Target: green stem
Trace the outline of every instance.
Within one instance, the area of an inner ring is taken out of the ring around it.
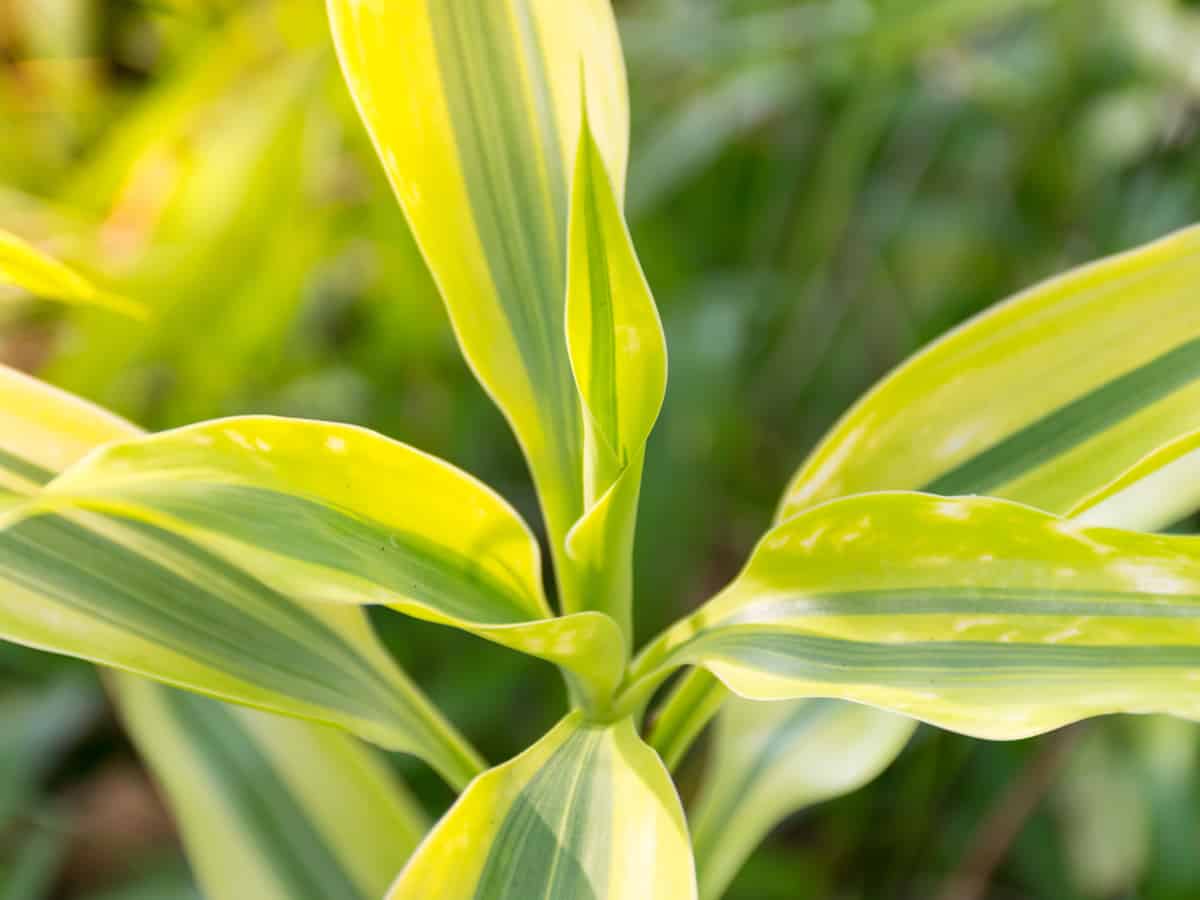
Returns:
[[[728,693],[723,684],[705,668],[692,668],[677,684],[671,693],[657,709],[647,741],[660,754],[668,768],[674,771],[696,739],[720,708]]]
[[[423,693],[404,679],[397,687],[408,695],[409,704],[416,708],[419,720],[423,726],[425,740],[437,750],[437,754],[428,756],[426,760],[455,791],[461,792],[472,779],[490,767],[486,761],[461,733]],[[389,726],[390,738],[378,741],[383,747],[398,748],[412,747],[413,727],[406,714],[397,724]]]

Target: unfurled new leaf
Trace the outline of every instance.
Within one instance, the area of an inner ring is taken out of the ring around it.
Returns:
[[[592,459],[607,451],[609,468],[597,459],[585,468],[589,497],[596,500],[645,444],[662,405],[667,380],[667,350],[658,312],[638,259],[604,160],[585,117],[581,131],[572,187],[566,314],[566,332],[571,364],[591,429],[588,436]]]
[[[666,386],[667,360],[665,340],[657,309],[640,266],[609,174],[586,117],[581,128],[571,194],[566,311],[566,341],[584,412],[583,463],[585,513],[568,536],[567,552],[581,569],[584,588],[580,599],[584,607],[608,612],[631,634],[632,552],[645,445],[662,404]]]
[[[508,763],[487,772],[473,782],[421,846],[388,895],[388,900],[507,900],[514,898],[571,898],[575,900],[644,900],[648,898],[695,899],[696,886],[687,828],[675,789],[659,758],[639,739],[629,719],[608,726],[588,725],[574,712],[532,747]]]
[[[1067,273],[981,315],[911,359],[868,394],[818,448],[790,484],[779,513],[782,519],[840,494],[887,489],[980,490],[1068,514],[1083,522],[1150,531],[1175,522],[1200,504],[1200,478],[1194,477],[1195,417],[1187,378],[1200,325],[1182,293],[1196,269],[1197,231],[1189,230],[1140,250]],[[705,722],[719,689],[710,689],[687,710],[669,710],[669,715],[693,731]],[[724,716],[772,715],[733,697],[717,723],[722,734]],[[844,707],[847,717],[885,714]],[[1147,413],[1138,406],[1146,399],[1154,407]],[[791,704],[799,715],[808,701]]]

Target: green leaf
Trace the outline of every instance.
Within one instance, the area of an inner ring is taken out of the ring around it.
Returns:
[[[610,618],[594,611],[555,618],[542,594],[539,546],[518,514],[487,486],[440,460],[360,427],[268,417],[241,417],[196,425],[103,447],[52,483],[22,514],[45,510],[90,509],[181,538],[233,562],[269,588],[325,614],[362,616],[356,605],[383,604],[416,617],[464,629],[493,641],[561,665],[588,697],[605,701],[619,684],[625,660],[621,634]]]
[[[672,687],[671,691],[651,718],[648,730],[648,741],[672,771],[677,768],[696,739],[711,720],[729,700],[729,694],[720,681],[705,668],[690,668]]]
[[[775,823],[796,810],[856,790],[882,772],[906,744],[917,723],[911,719],[864,706],[828,700],[808,700],[789,703],[730,702],[717,721],[708,777],[693,807],[690,819],[702,899],[715,900],[721,896],[741,865]]]
[[[1200,268],[1200,229],[1190,228],[1139,249],[1079,268],[1035,287],[990,310],[931,345],[881,382],[843,418],[792,480],[781,507],[782,518],[834,497],[875,490],[914,489],[946,495],[982,493],[1027,503],[1064,514],[1088,494],[1120,475],[1149,452],[1200,427],[1200,306],[1190,299]]]
[[[1111,482],[1078,502],[1069,513],[1070,517],[1084,523],[1151,531],[1172,524],[1192,513],[1200,503],[1200,431],[1189,433],[1152,451]]]
[[[529,750],[475,780],[428,837],[389,893],[388,900],[492,900],[570,898],[577,900],[640,900],[644,898],[688,899],[697,896],[688,834],[676,791],[658,757],[639,739],[629,718],[609,726],[589,726],[573,712]]]
[[[1200,718],[1200,545],[1200,539],[1136,533],[1082,525],[1018,504],[990,498],[948,499],[914,493],[882,493],[835,500],[789,519],[766,535],[741,574],[710,602],[651,644],[634,666],[634,683],[623,702],[633,699],[673,664],[703,664],[739,695],[758,700],[834,697],[872,704],[973,736],[1002,740],[1033,735],[1085,717],[1117,712],[1159,712]]]
[[[146,309],[133,301],[101,289],[73,269],[37,249],[10,232],[0,228],[0,285],[13,285],[36,296],[68,303],[102,307],[136,318],[146,318]]]
[[[598,147],[619,195],[623,189],[628,140],[628,114],[624,68],[609,0],[401,0],[389,3],[328,0],[333,32],[346,79],[450,314],[456,334],[471,368],[508,418],[529,461],[542,503],[567,611],[584,608],[563,555],[565,534],[583,512],[581,414],[563,337],[569,177],[581,119],[580,77],[588,84],[588,110]]]
[[[478,758],[399,669],[379,643],[361,608],[335,604],[305,605],[266,584],[218,552],[148,522],[80,510],[44,513],[39,491],[20,508],[5,511],[10,521],[0,532],[0,638],[128,670],[223,699],[345,727],[384,746],[423,757],[452,783],[461,785],[482,767]],[[71,461],[87,440],[128,438],[136,429],[34,380],[0,368],[0,469],[6,482],[26,490]]]
[[[578,564],[585,588],[580,599],[587,607],[610,613],[630,638],[632,633],[632,553],[645,445],[664,400],[667,375],[666,343],[658,313],[639,263],[602,155],[584,116],[573,180],[569,236],[566,335],[571,365],[584,409],[583,469],[585,513],[567,537],[567,554]]]
[[[250,896],[264,900],[324,900],[330,898],[373,900],[381,896],[429,827],[424,814],[381,758],[352,738],[333,729],[237,707],[121,674],[112,682],[124,721],[163,786],[181,829],[190,860],[205,894],[213,900],[238,900]]]
[[[1090,434],[1099,401],[1069,403],[1051,410],[1041,389],[1008,389],[1007,378],[1018,384],[1056,372],[1067,358],[1074,373],[1081,361],[1096,362],[1093,379],[1103,385],[1121,372],[1117,349],[1112,329],[1145,315],[1145,302],[1162,308],[1161,325],[1178,324],[1177,278],[1193,264],[1194,232],[1184,232],[1158,245],[1073,272],[1023,294],[977,318],[907,362],[872,391],[828,436],[790,484],[779,513],[782,519],[843,492],[920,488],[935,481],[945,468],[936,448],[952,447],[966,435],[983,436],[978,443],[1021,448],[1007,422],[1045,418],[1034,437],[1060,427],[1065,435]],[[1192,416],[1179,405],[1149,423],[1127,427],[1113,418],[1114,433],[1087,469],[1074,469],[1074,456],[1049,464],[1045,477],[1011,478],[1012,457],[997,450],[983,450],[974,466],[979,482],[966,485],[943,479],[940,487],[979,489],[1064,512],[1087,523],[1141,530],[1164,528],[1200,504],[1200,478],[1193,478],[1195,436],[1179,433],[1191,427]],[[726,692],[718,686],[708,688],[687,704],[667,704],[662,715],[687,745]],[[723,718],[772,717],[787,722],[786,707],[801,715],[809,700],[763,707],[735,697],[727,699],[718,719],[718,733],[732,735]],[[824,757],[815,749],[801,753],[807,766],[840,765],[850,747]],[[873,715],[884,728],[890,715],[845,705],[840,713],[850,721]],[[713,878],[722,888],[726,873],[701,870],[701,889],[708,892]],[[731,777],[738,763],[709,769],[709,778]],[[1159,328],[1158,341],[1184,338],[1189,332]],[[654,746],[670,748],[674,733],[656,733]],[[726,848],[724,865],[733,872],[740,861]],[[777,810],[778,819],[807,802]],[[740,832],[740,819],[732,819],[730,831]],[[1138,460],[1124,472],[1119,461]],[[1117,450],[1118,457],[1104,458],[1103,453]],[[1128,405],[1124,416],[1138,412]]]

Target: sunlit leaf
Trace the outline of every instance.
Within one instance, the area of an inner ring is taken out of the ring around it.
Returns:
[[[584,608],[562,555],[564,535],[583,512],[581,415],[563,337],[569,180],[581,118],[580,78],[587,85],[588,117],[618,197],[623,189],[628,139],[628,116],[624,68],[609,0],[403,0],[391,3],[328,0],[333,32],[346,79],[449,311],[456,334],[471,367],[508,418],[530,462],[543,507],[568,610]]]
[[[306,54],[253,69],[243,53],[228,60],[246,69],[230,86],[230,72],[213,72],[228,94],[214,99],[207,84],[197,97],[185,91],[182,108],[165,117],[162,131],[138,127],[112,136],[119,149],[112,162],[125,161],[120,182],[104,200],[105,220],[97,238],[97,255],[116,271],[120,289],[150,305],[155,315],[149,325],[134,330],[88,309],[75,310],[70,324],[74,339],[61,342],[41,375],[58,384],[141,420],[173,424],[210,416],[237,403],[247,386],[270,370],[285,343],[280,338],[294,318],[329,232],[328,216],[310,214],[317,199],[313,187],[314,90],[324,69]],[[143,102],[153,110],[160,98],[148,96]],[[99,171],[95,189],[110,179]]]
[[[911,488],[946,495],[978,493],[1005,497],[1062,514],[1156,448],[1200,427],[1200,305],[1191,298],[1200,270],[1200,230],[1193,227],[1140,249],[1079,268],[1028,290],[943,337],[883,381],[847,414],[792,480],[781,509],[784,518],[822,500],[865,491]]]
[[[676,791],[660,760],[638,737],[629,719],[610,726],[588,725],[574,712],[526,752],[476,779],[429,836],[391,890],[388,900],[510,900],[514,898],[571,898],[577,900],[668,898],[686,900],[697,895],[687,830]]]
[[[121,674],[113,682],[123,719],[163,786],[184,836],[193,870],[211,900],[238,900],[250,896],[264,900],[324,900],[328,898],[378,900],[423,836],[428,825],[425,816],[382,759],[350,737],[333,729],[233,706]]]
[[[662,405],[666,387],[667,361],[665,339],[654,301],[642,272],[603,158],[585,117],[573,179],[568,251],[568,283],[566,305],[566,336],[571,365],[584,408],[583,467],[585,512],[567,538],[567,553],[579,564],[585,586],[581,600],[588,607],[609,613],[631,634],[632,551],[645,444]]]
[[[146,310],[137,303],[102,289],[70,267],[39,250],[10,232],[0,229],[0,286],[12,285],[38,297],[76,304],[102,307],[137,318],[145,318]]]
[[[68,511],[14,518],[0,532],[0,638],[139,673],[223,699],[342,726],[387,747],[422,756],[454,783],[465,783],[480,767],[480,761],[400,670],[379,643],[362,610],[344,605],[306,606],[266,584],[215,551],[150,523],[93,512]],[[7,484],[30,494],[25,511],[37,503],[35,487],[103,437],[116,440],[138,434],[135,428],[23,375],[0,368],[0,468]]]
[[[883,493],[835,500],[789,519],[766,535],[739,576],[714,599],[648,647],[634,669],[646,673],[665,663],[702,663],[739,695],[760,700],[832,697],[868,703],[973,736],[1000,739],[1030,736],[1085,717],[1117,712],[1157,712],[1200,718],[1200,539],[1154,535],[1081,525],[1019,504],[988,498],[947,499],[923,494]]]
[[[625,657],[620,633],[610,618],[594,611],[554,618],[542,592],[540,556],[536,541],[517,513],[491,489],[445,462],[370,431],[346,425],[268,417],[241,417],[196,425],[103,448],[53,482],[30,509],[100,511],[188,541],[233,562],[269,588],[327,615],[361,617],[358,605],[383,604],[427,620],[463,628],[487,639],[559,663],[594,697],[608,697],[619,682]]]
[[[793,480],[780,511],[780,519],[839,494],[883,489],[980,490],[1070,514],[1088,523],[1142,530],[1164,528],[1200,504],[1200,479],[1193,478],[1194,420],[1186,396],[1172,399],[1168,383],[1145,395],[1159,403],[1158,414],[1140,415],[1136,395],[1124,405],[1107,405],[1121,392],[1097,393],[1129,366],[1130,352],[1144,357],[1180,341],[1185,353],[1175,353],[1176,364],[1186,361],[1188,328],[1200,335],[1200,324],[1178,295],[1194,268],[1195,232],[1188,231],[1140,251],[1075,271],[1038,287],[967,324],[899,368],[864,399],[827,438]],[[698,693],[688,705],[666,710],[667,722],[686,737],[702,728],[725,691],[717,685]],[[1040,377],[1058,389],[1063,367],[1073,380],[1084,370],[1091,373],[1093,400],[1066,402],[1034,385]],[[734,696],[717,719],[721,734],[733,734],[720,723],[727,714],[735,719],[784,717],[781,709],[764,709]],[[967,450],[976,447],[968,468],[978,480],[970,483],[942,476],[948,465],[940,451]],[[852,720],[872,714],[885,724],[888,716],[846,706],[841,714]],[[839,764],[845,755],[837,752],[826,759],[805,754],[813,767]],[[1153,306],[1163,311],[1150,331],[1137,325]],[[1147,338],[1132,343],[1113,337],[1124,326]],[[669,749],[673,734],[655,732],[654,746]],[[1065,442],[1044,461],[1037,455],[1056,440]],[[1029,478],[1013,476],[1025,462],[1038,474]],[[707,891],[711,870],[701,872],[701,889]],[[1067,457],[1070,435],[1083,439]],[[809,701],[791,703],[799,716]]]

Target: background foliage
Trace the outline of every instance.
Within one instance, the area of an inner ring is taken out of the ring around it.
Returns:
[[[619,3],[635,119],[628,206],[639,251],[663,315],[673,364],[664,415],[649,444],[636,577],[639,640],[647,637],[726,581],[767,523],[786,478],[837,414],[897,361],[974,312],[1041,277],[1200,219],[1197,128],[1200,123],[1200,9],[1182,0],[629,0]],[[144,324],[100,310],[50,308],[0,294],[0,356],[156,429],[235,412],[274,412],[361,423],[440,455],[495,485],[533,520],[537,503],[507,427],[464,367],[435,292],[335,70],[320,0],[0,0],[0,224],[70,260],[154,312]],[[1200,806],[1195,728],[1183,722],[1102,719],[1032,741],[988,745],[927,728],[871,787],[787,823],[742,874],[730,895],[737,898],[1182,898],[1200,895]],[[170,898],[195,896],[168,821],[88,666],[0,645],[0,898]],[[491,760],[508,757],[549,728],[564,706],[542,664],[438,627],[390,617],[380,623],[395,654]],[[414,762],[396,759],[432,813],[444,809],[450,795]],[[682,769],[685,793],[705,760],[700,751]]]

